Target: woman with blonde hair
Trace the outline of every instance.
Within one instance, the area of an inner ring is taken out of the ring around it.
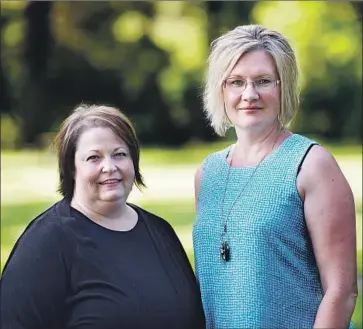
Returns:
[[[232,145],[207,157],[195,175],[195,193],[197,213],[193,231],[196,271],[201,291],[207,328],[348,328],[357,297],[355,212],[352,192],[336,161],[328,151],[313,140],[289,131],[286,127],[298,110],[298,71],[293,49],[282,34],[259,25],[238,26],[212,42],[205,87],[204,105],[207,118],[217,134],[224,136],[228,128],[233,127],[238,140]]]

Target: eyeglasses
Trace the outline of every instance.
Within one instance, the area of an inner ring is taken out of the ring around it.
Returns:
[[[272,78],[260,78],[252,80],[249,81],[238,77],[230,77],[225,80],[225,87],[233,92],[237,93],[241,93],[246,89],[249,82],[251,82],[256,92],[260,93],[272,91],[277,85],[278,84],[280,84],[280,80]]]

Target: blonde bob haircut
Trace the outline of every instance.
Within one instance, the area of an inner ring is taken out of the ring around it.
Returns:
[[[259,50],[263,50],[272,56],[275,63],[281,88],[281,105],[278,120],[282,126],[288,125],[294,117],[298,109],[299,102],[298,81],[298,72],[296,60],[293,50],[286,38],[278,32],[259,25],[245,25],[237,27],[216,39],[211,43],[210,54],[208,60],[205,89],[203,96],[204,111],[210,124],[219,136],[224,136],[226,132],[231,126],[226,114],[223,96],[223,85],[226,79],[242,55],[248,52]]]

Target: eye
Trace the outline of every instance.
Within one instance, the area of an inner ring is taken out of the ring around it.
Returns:
[[[235,79],[230,79],[229,82],[231,86],[236,87],[243,87],[246,83],[246,81],[242,79],[234,78]]]
[[[126,157],[127,155],[127,153],[125,152],[118,152],[114,154],[114,156],[119,158],[122,157]]]
[[[95,161],[99,159],[99,156],[97,155],[93,155],[89,156],[86,160],[87,161]]]
[[[259,79],[256,81],[258,85],[266,86],[271,84],[272,82],[272,80],[267,78],[262,78],[260,79]]]

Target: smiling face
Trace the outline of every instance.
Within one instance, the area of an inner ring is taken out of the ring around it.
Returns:
[[[135,176],[134,165],[127,146],[111,129],[103,127],[98,127],[94,128],[90,128],[82,133],[78,140],[75,155],[75,170],[74,181],[75,179],[74,197],[90,204],[102,202],[114,202],[118,201],[125,202],[132,188]]]
[[[240,58],[227,78],[230,83],[231,77],[248,81],[245,91],[241,91],[227,82],[224,84],[223,95],[227,116],[236,129],[254,129],[263,130],[268,127],[278,123],[277,119],[280,109],[280,87],[278,83],[273,83],[270,87],[262,88],[257,87],[258,92],[252,82],[253,80],[257,86],[259,83],[264,84],[268,81],[275,81],[279,79],[273,58],[263,50],[256,50],[245,54]]]

